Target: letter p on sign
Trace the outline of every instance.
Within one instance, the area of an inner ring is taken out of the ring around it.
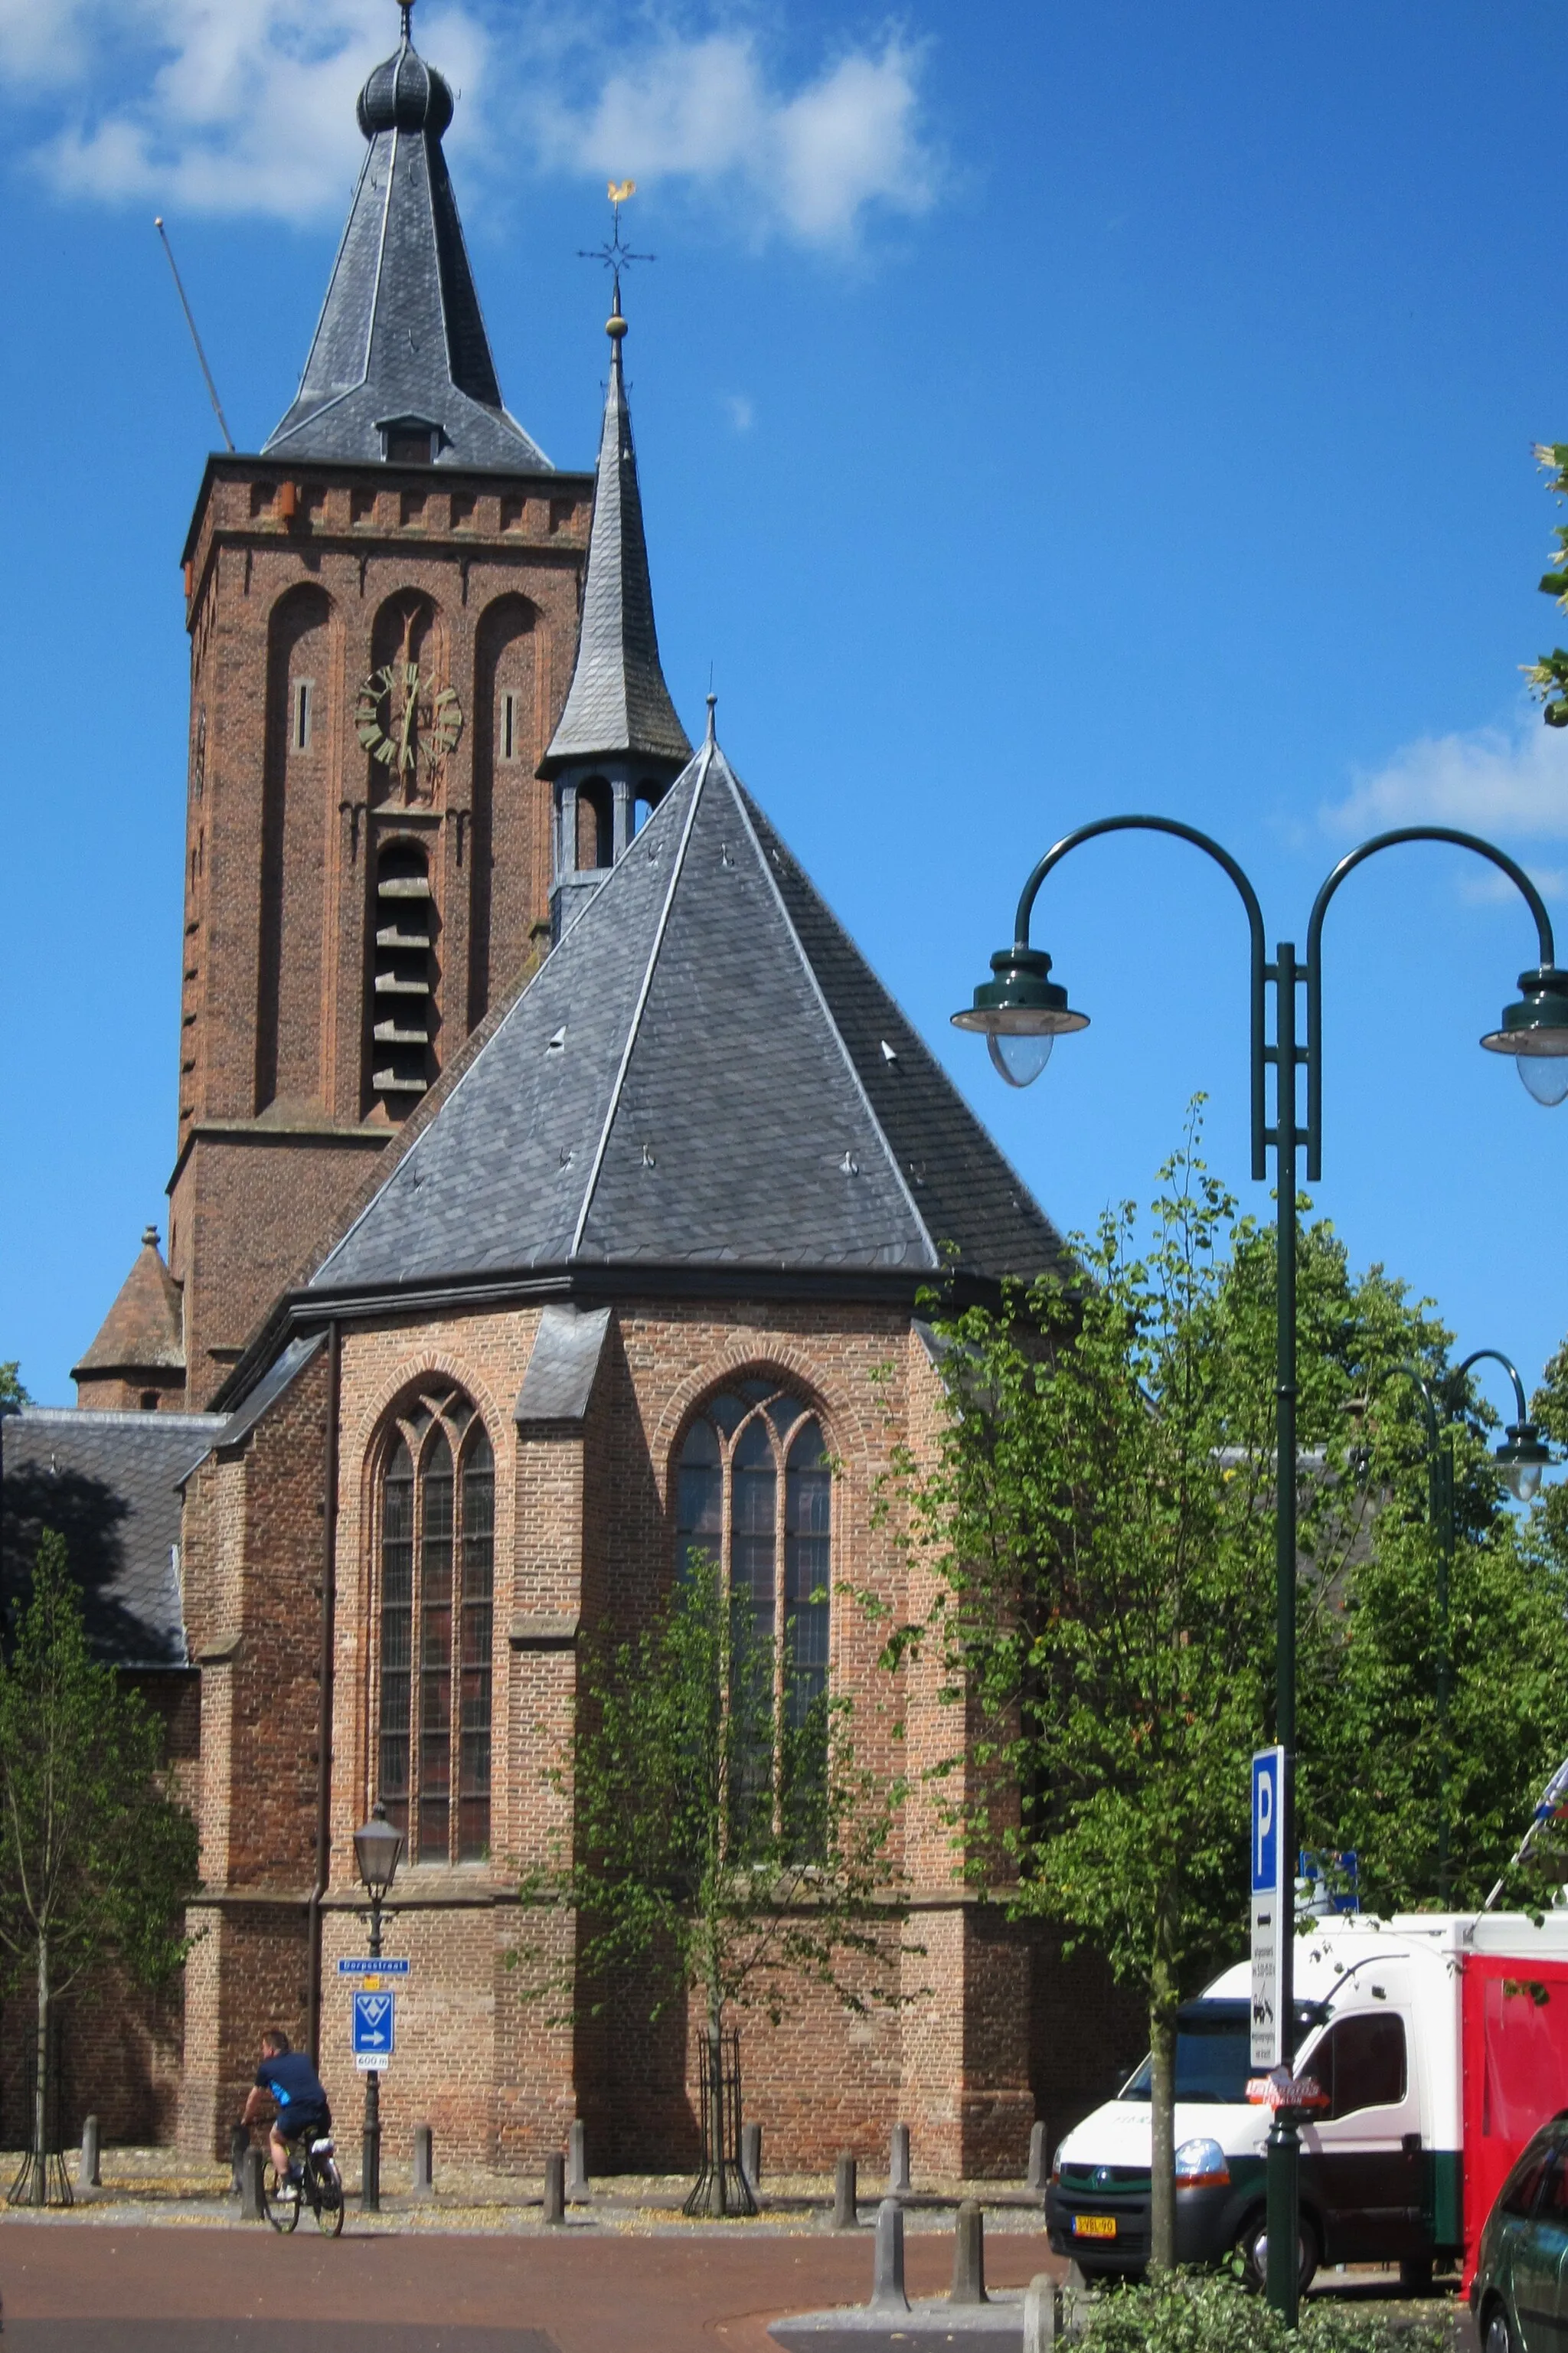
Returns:
[[[1280,1862],[1279,1832],[1283,1751],[1274,1748],[1255,1754],[1252,1763],[1251,1892],[1256,1895],[1277,1893],[1280,1885]]]

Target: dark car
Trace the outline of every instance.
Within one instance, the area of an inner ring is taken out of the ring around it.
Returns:
[[[1508,2176],[1483,2229],[1469,2300],[1485,2353],[1553,2353],[1568,2345],[1568,2110],[1563,2110],[1534,2134]]]

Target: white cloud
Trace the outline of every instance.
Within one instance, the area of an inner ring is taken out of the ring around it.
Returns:
[[[575,0],[453,0],[420,10],[420,47],[468,96],[458,124],[463,144],[483,147],[487,116],[524,127],[526,166],[594,180],[615,174],[687,187],[721,205],[753,237],[779,232],[816,246],[849,242],[871,207],[917,214],[935,200],[941,173],[921,118],[921,50],[890,28],[790,79],[771,69],[754,33],[641,16],[637,33],[614,44],[604,16]],[[60,191],[91,201],[151,200],[178,209],[302,219],[336,214],[362,153],[352,100],[370,65],[391,49],[396,21],[384,0],[0,0],[0,80],[43,126],[37,153]],[[515,127],[492,160],[516,169]]]
[[[741,394],[721,395],[721,404],[736,435],[744,435],[752,429],[754,422],[754,406],[750,396]]]
[[[1358,778],[1346,799],[1320,812],[1325,828],[1335,834],[1361,833],[1407,825],[1437,824],[1512,839],[1568,839],[1568,730],[1549,729],[1533,710],[1511,726],[1420,739],[1398,751],[1382,769]]]
[[[724,31],[689,38],[667,31],[634,67],[614,71],[585,105],[552,100],[537,115],[542,145],[551,160],[605,173],[629,171],[652,186],[662,178],[680,178],[724,195],[753,233],[781,227],[805,242],[837,242],[852,235],[867,208],[877,204],[905,214],[921,213],[933,202],[941,178],[935,155],[921,130],[919,91],[920,52],[889,30],[876,48],[847,51],[793,94],[771,81],[752,35]]]

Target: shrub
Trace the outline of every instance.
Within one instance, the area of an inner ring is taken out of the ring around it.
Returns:
[[[1399,2316],[1378,2306],[1318,2298],[1303,2305],[1299,2332],[1293,2337],[1272,2309],[1226,2273],[1176,2271],[1148,2281],[1110,2289],[1089,2304],[1079,2344],[1082,2353],[1454,2353],[1456,2336],[1446,2310],[1415,2319]]]

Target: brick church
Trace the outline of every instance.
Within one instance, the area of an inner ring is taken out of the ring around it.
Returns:
[[[530,2167],[582,2116],[595,2168],[684,2166],[696,2147],[696,2042],[683,2019],[550,2025],[508,1958],[525,1933],[517,1885],[561,1826],[546,1768],[568,1747],[580,1629],[645,1614],[699,1539],[858,1704],[858,1745],[882,1768],[937,1757],[952,1725],[932,1687],[904,1691],[909,1757],[894,1756],[875,1631],[844,1592],[870,1588],[901,1618],[921,1603],[873,1505],[892,1448],[929,1443],[942,1399],[919,1295],[949,1258],[971,1297],[1057,1261],[1060,1240],[827,908],[719,744],[711,698],[694,749],[660,667],[616,294],[597,467],[559,471],[503,406],[441,143],[454,99],[409,39],[359,95],[366,157],[297,398],[258,455],[209,459],[183,554],[191,690],[177,1132],[164,1260],[153,1228],[76,1374],[78,1410],[29,1409],[3,1426],[7,1576],[19,1576],[41,1524],[68,1533],[95,1642],[158,1701],[200,1829],[203,1880],[183,1989],[97,2052],[92,2100],[111,2133],[221,2149],[268,2021],[314,2048],[345,2126],[356,2105],[338,1957],[364,1949],[352,1831],[379,1801],[405,1836],[386,1944],[411,1962],[382,2110],[395,2152],[421,2118],[454,2155]],[[909,2121],[922,2168],[973,2175],[1019,2171],[1036,2115],[1065,2126],[1138,2054],[1140,2027],[1098,1971],[956,1883],[945,1825],[918,1780],[898,1833],[920,1955],[903,2009],[852,2017],[819,1989],[779,2025],[743,2023],[744,2096],[775,2167],[821,2166]]]

